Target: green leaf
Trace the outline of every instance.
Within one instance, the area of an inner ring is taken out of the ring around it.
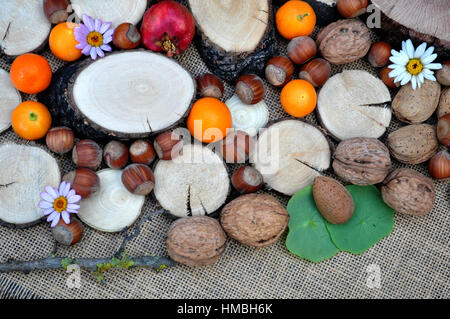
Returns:
[[[382,199],[380,191],[374,186],[361,186],[351,185],[346,187],[349,191],[353,198],[355,206],[355,212],[351,219],[344,224],[336,225],[326,222],[326,226],[333,242],[339,249],[356,254],[361,254],[367,250],[380,240],[387,236],[392,232],[394,225],[394,210],[387,206]]]
[[[296,193],[290,200],[287,206],[287,209],[290,215],[289,228],[289,233],[286,242],[286,246],[289,251],[296,255],[313,262],[318,262],[333,257],[339,250],[333,243],[327,230],[324,219],[318,210],[315,204],[312,191],[312,185]]]

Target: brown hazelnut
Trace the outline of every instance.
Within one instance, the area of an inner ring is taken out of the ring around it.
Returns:
[[[437,126],[437,135],[439,142],[443,145],[447,147],[450,147],[450,114],[446,114],[439,119]]]
[[[378,41],[380,42],[375,42],[372,46],[369,52],[368,59],[369,63],[374,67],[384,67],[389,61],[390,56],[391,58],[391,52],[392,48],[390,44],[386,42],[382,41]]]
[[[104,151],[104,160],[107,166],[113,169],[121,169],[127,164],[128,160],[128,149],[126,145],[120,142],[116,141],[111,141],[105,146]]]
[[[130,147],[130,151],[129,149],[131,159],[133,163],[149,165],[152,163],[155,158],[156,155],[153,147],[148,141],[142,140],[136,140]]]
[[[199,92],[200,97],[213,97],[219,99],[221,99],[224,93],[224,86],[221,80],[216,77],[215,75],[211,74],[203,74],[197,78],[197,84]]]
[[[314,57],[317,53],[317,46],[313,39],[309,37],[304,36],[294,38],[290,41],[287,48],[288,56],[292,61],[293,63],[298,64],[303,64]]]
[[[300,71],[299,76],[300,79],[303,79],[311,83],[315,87],[319,87],[325,84],[326,81],[330,78],[331,74],[331,67],[328,61],[320,58],[316,58],[303,66]]]
[[[122,173],[122,182],[127,190],[136,195],[140,195],[145,196],[149,194],[153,189],[155,184],[153,183],[155,182],[153,173],[149,167],[145,165],[141,164],[132,164],[127,166]]]
[[[77,143],[73,149],[72,157],[74,164],[78,167],[82,167],[91,169],[95,170],[101,165],[102,159],[102,150],[99,145],[95,142],[91,140],[82,140]]]
[[[61,217],[59,222],[52,230],[52,234],[55,240],[59,243],[65,246],[70,246],[75,244],[79,242],[82,238],[84,229],[82,223],[76,219],[72,217],[70,224],[66,224]]]
[[[69,17],[69,13],[67,10],[69,4],[67,0],[44,0],[43,6],[44,12],[49,21],[53,24],[56,24],[67,21],[68,17]]]
[[[394,89],[399,87],[400,86],[399,82],[395,83],[394,80],[394,78],[389,77],[389,73],[393,70],[386,67],[384,67],[380,72],[380,77],[384,84],[390,88]]]
[[[75,139],[73,131],[69,128],[65,127],[57,127],[51,129],[47,134],[46,139],[46,143],[50,150],[56,153],[60,154],[64,154],[72,150],[74,143]]]
[[[348,18],[354,18],[359,16],[365,13],[368,5],[368,0],[338,0],[337,3],[337,8],[339,12],[343,17]]]
[[[183,141],[177,133],[173,132],[166,132],[157,136],[154,141],[154,149],[160,159],[165,160],[171,160],[176,158],[180,153],[183,147]]]
[[[133,49],[140,45],[141,40],[141,36],[136,26],[130,23],[122,23],[114,30],[113,41],[114,45],[118,48],[123,49]]]
[[[231,181],[234,188],[242,194],[253,193],[257,191],[262,187],[264,182],[263,177],[259,171],[254,168],[249,166],[245,166],[238,169],[232,176]]]
[[[248,158],[254,149],[255,143],[254,139],[250,135],[242,131],[238,130],[230,133],[222,141],[219,149],[226,163],[244,163]]]
[[[246,104],[251,105],[255,104],[259,102],[264,99],[265,93],[265,89],[264,84],[262,79],[256,75],[252,74],[246,74],[239,77],[236,83],[235,88],[236,93],[242,101]]]
[[[281,87],[288,83],[292,78],[294,71],[294,66],[292,62],[286,57],[282,56],[278,56],[269,60],[266,65],[265,72],[265,76],[268,82],[276,87]]]
[[[429,171],[431,176],[436,179],[445,179],[450,178],[450,155],[447,150],[443,150],[433,156],[429,163]]]
[[[85,168],[80,168],[76,170],[68,173],[63,177],[63,180],[71,184],[71,188],[75,190],[78,195],[82,196],[82,198],[87,198],[93,194],[99,189],[100,185],[100,180],[97,174],[93,171],[89,169]]]

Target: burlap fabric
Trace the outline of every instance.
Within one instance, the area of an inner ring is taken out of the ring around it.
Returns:
[[[18,273],[0,274],[0,297],[55,298],[446,298],[450,297],[450,183],[436,180],[437,198],[433,211],[424,217],[414,217],[396,214],[393,233],[360,256],[341,252],[331,259],[317,264],[311,263],[289,253],[285,246],[286,234],[275,244],[266,248],[257,249],[246,247],[232,240],[228,241],[227,249],[216,265],[200,268],[192,268],[181,265],[159,272],[149,269],[113,270],[106,273],[104,283],[100,283],[87,271],[82,271],[81,289],[69,289],[66,284],[69,275],[63,270],[36,271],[28,274]],[[28,229],[16,230],[0,227],[0,263],[9,259],[30,260],[47,257],[54,252],[54,244],[49,225],[44,223]],[[118,250],[123,239],[123,235],[102,233],[86,226],[83,241],[71,248],[57,247],[56,255],[64,257],[111,257]],[[172,219],[164,215],[157,215],[142,223],[141,234],[127,244],[126,250],[129,256],[158,254],[165,255],[165,237]],[[193,45],[178,59],[195,77],[208,71]],[[275,120],[286,116],[279,103],[279,91],[266,83],[267,95],[265,99],[270,109],[270,119]],[[333,66],[333,74],[350,69],[361,69],[376,74],[375,70],[364,59],[341,67]],[[381,287],[368,286],[367,281],[372,271],[380,267]],[[145,218],[158,207],[154,199],[148,198],[143,209],[141,219]],[[58,157],[63,175],[74,168],[69,156]],[[0,143],[11,142],[23,142],[10,130],[0,135]],[[47,51],[43,54],[50,62],[54,72],[64,64]],[[264,189],[286,204],[289,198]],[[285,53],[287,41],[279,39],[280,52]],[[10,65],[6,60],[0,59],[0,67],[9,71]],[[428,175],[426,164],[412,167]],[[225,98],[231,97],[234,89],[227,84]],[[394,120],[388,131],[392,131],[400,127],[400,123]],[[305,119],[311,123],[317,123],[314,113]],[[24,100],[35,99],[35,96],[23,96]],[[403,166],[394,160],[394,167]],[[230,166],[231,172],[237,167]],[[333,176],[331,171],[325,173]]]

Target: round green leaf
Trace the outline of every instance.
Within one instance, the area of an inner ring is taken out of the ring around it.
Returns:
[[[387,206],[382,199],[380,191],[374,186],[361,186],[351,185],[346,187],[354,199],[355,209],[354,214],[351,219],[344,224],[336,225],[326,222],[326,226],[333,242],[341,250],[357,254],[361,254],[367,250],[380,240],[387,236],[392,232],[394,225],[394,210]]]
[[[314,200],[312,190],[312,185],[296,193],[290,200],[287,206],[287,209],[290,215],[289,228],[289,233],[286,240],[286,246],[289,251],[296,255],[313,262],[318,262],[333,257],[339,250],[333,243],[327,230],[325,225],[325,221],[320,213],[317,209]]]

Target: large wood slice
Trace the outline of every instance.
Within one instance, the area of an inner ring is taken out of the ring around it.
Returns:
[[[50,32],[51,26],[43,11],[43,0],[28,0],[24,1],[10,0],[1,0],[0,5],[0,51],[9,56],[15,56],[42,49],[45,45]]]
[[[84,13],[94,18],[98,18],[106,22],[112,22],[113,27],[117,27],[120,23],[128,22],[136,25],[141,20],[146,9],[148,0],[71,0],[72,7],[76,15],[80,18]]]
[[[187,0],[196,21],[198,37],[197,42],[199,51],[203,59],[211,71],[225,80],[232,81],[242,73],[262,73],[266,61],[276,53],[277,48],[273,23],[273,15],[271,1],[267,0],[207,0]]]
[[[420,0],[372,0],[372,3],[382,12],[381,31],[387,31],[390,35],[389,40],[396,41],[404,40],[410,38],[428,42],[434,45],[443,47],[450,50],[450,2],[447,0],[432,0],[428,1]]]
[[[22,101],[20,93],[16,90],[11,81],[10,76],[8,72],[0,68],[0,133],[6,130],[10,127],[11,123],[11,115],[13,111]]]
[[[47,91],[39,95],[39,99],[48,106],[51,112],[59,123],[73,128],[79,135],[91,138],[106,139],[116,138],[120,139],[139,138],[164,130],[177,124],[188,112],[196,93],[195,81],[183,67],[173,60],[159,54],[141,50],[113,53],[102,59],[92,62],[70,65],[56,73],[51,85]]]
[[[42,210],[38,205],[41,200],[40,194],[47,185],[58,188],[61,178],[60,169],[56,159],[40,148],[22,145],[12,144],[4,144],[0,146],[0,222],[19,227],[25,227],[30,226],[38,222],[44,216]]]
[[[392,113],[390,106],[391,97],[388,89],[381,80],[364,71],[358,70],[345,71],[334,76],[327,81],[320,91],[318,98],[317,111],[318,116],[324,128],[326,128],[330,134],[338,140],[343,140],[356,137],[377,138],[381,137],[385,132],[391,121]]]

